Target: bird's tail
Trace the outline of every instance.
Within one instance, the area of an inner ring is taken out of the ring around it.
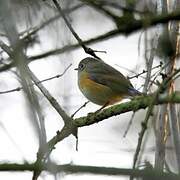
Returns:
[[[133,96],[139,96],[143,94],[144,93],[142,93],[134,88],[133,87],[128,89],[130,95]]]

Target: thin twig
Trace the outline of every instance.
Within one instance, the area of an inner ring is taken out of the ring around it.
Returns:
[[[150,81],[151,83],[149,84],[149,89],[154,83],[156,79],[158,78],[159,75],[161,75],[162,72],[163,72],[163,70],[165,70],[166,67],[169,65],[169,62],[167,62],[164,66],[161,67],[162,68],[151,76],[151,80],[153,78],[153,80]],[[177,76],[178,74],[173,77],[172,77],[172,79]],[[154,77],[154,78],[153,77]],[[156,84],[157,84],[157,83]]]
[[[180,72],[180,69],[176,71],[175,72],[165,79],[164,80],[161,84],[156,92],[153,96],[153,98],[151,102],[147,111],[145,119],[142,123],[142,128],[140,133],[139,134],[138,142],[134,156],[133,165],[133,169],[135,169],[136,163],[138,159],[139,154],[141,149],[141,146],[145,132],[146,131],[148,122],[153,110],[155,101],[158,99],[159,95],[159,93],[164,89],[164,85],[165,86],[171,81],[172,77],[173,77]],[[131,178],[132,180],[132,177]]]
[[[30,86],[30,87],[34,85],[35,84],[41,91],[44,95],[49,101],[51,104],[56,110],[60,115],[65,123],[65,124],[69,122],[70,119],[71,121],[71,117],[69,117],[66,113],[61,107],[58,103],[55,98],[53,98],[46,88],[40,83],[42,82],[53,79],[55,77],[48,78],[44,80],[40,81],[32,72],[27,66],[26,68],[30,76],[34,82],[34,84],[28,86]],[[11,50],[6,44],[1,41],[0,40],[0,45],[7,54],[11,57],[12,57],[12,52]],[[62,74],[62,75],[57,75],[56,77],[58,76],[59,77],[63,75],[64,75],[69,68],[72,64],[70,64],[64,71]]]
[[[90,102],[91,101],[88,101],[86,102],[75,111],[71,116],[72,119],[75,115],[76,113],[77,115],[77,111],[78,112]]]
[[[147,93],[148,89],[148,86],[151,79],[151,75],[153,63],[155,55],[156,50],[154,48],[154,39],[152,39],[151,42],[151,47],[153,47],[150,52],[150,56],[148,59],[146,51],[145,54],[146,64],[147,72],[145,80],[143,89],[143,93]],[[147,31],[145,34],[146,36]]]
[[[136,74],[133,76],[129,76],[131,77],[127,76],[128,79],[138,78],[139,77],[145,79],[145,77],[144,76],[140,76],[142,75],[147,72],[145,71],[147,70],[142,70],[141,74],[140,72],[139,74],[132,70],[127,68],[128,67],[124,67],[117,64],[114,64],[121,68],[131,73]],[[160,65],[158,65],[152,68],[154,69],[162,66],[161,62]],[[152,81],[150,80],[151,83],[156,85],[158,84],[154,81]]]
[[[58,0],[52,0],[54,3],[59,12],[64,20],[69,29],[78,42],[87,54],[89,54],[95,57],[96,58],[100,59],[95,53],[95,51],[90,48],[85,46],[85,45],[79,36],[75,31],[64,14],[61,7],[57,1]]]
[[[86,102],[74,112],[71,116],[72,119],[75,115],[76,113],[77,115],[77,111],[78,112],[90,102],[91,101],[88,101]],[[78,135],[78,129],[77,127],[76,138],[76,151],[78,151],[79,138]]]
[[[62,77],[66,72],[72,65],[71,63],[70,65],[66,67],[64,71],[60,74],[58,74],[49,78],[44,79],[37,82],[36,81],[37,84],[45,82],[53,79]],[[9,89],[11,90],[0,91],[0,94],[5,94],[17,91],[20,91],[24,88],[22,87],[16,87],[18,88]],[[32,86],[36,84],[34,83],[32,83],[27,86]]]
[[[47,154],[49,155],[52,150],[53,150],[55,145],[62,140],[67,137],[74,132],[74,127],[72,126],[79,127],[87,126],[89,125],[100,122],[101,121],[106,120],[110,117],[114,116],[127,112],[140,109],[144,109],[144,108],[148,107],[149,103],[151,103],[153,98],[152,95],[148,95],[150,96],[140,97],[129,102],[118,104],[120,105],[115,105],[106,109],[102,110],[99,114],[96,114],[92,113],[85,117],[83,117],[77,118],[70,122],[73,124],[67,124],[61,131],[61,132],[58,131],[56,136],[55,136],[49,141],[47,146],[49,147],[47,152],[40,153],[42,152],[40,151],[39,150],[37,163],[38,165],[39,160],[44,158],[46,157],[47,159]],[[180,103],[180,92],[174,92],[172,95],[160,96],[159,97],[154,103],[154,105],[157,104],[162,104],[170,102],[179,103]],[[178,70],[177,73],[180,72],[180,70]]]
[[[12,44],[15,43],[13,38],[9,40],[13,41],[11,43],[13,48],[11,48],[1,41],[0,40],[0,45],[3,50],[15,61],[19,61],[15,59],[18,58],[22,58],[20,62],[19,62],[20,64],[18,68],[20,72],[20,76],[19,77],[21,81],[26,94],[27,94],[28,99],[30,104],[29,107],[32,111],[32,120],[31,120],[36,131],[37,131],[39,139],[39,148],[47,151],[46,140],[46,133],[44,121],[44,117],[41,111],[41,109],[36,95],[32,86],[28,86],[28,82],[30,82],[30,80],[28,74],[28,69],[27,64],[24,63],[24,60],[26,63],[26,57],[24,53],[23,55],[22,47],[18,49],[19,51],[17,52],[15,51],[17,47],[16,46],[20,43],[19,37],[18,37],[15,25],[14,24],[13,30],[14,28],[16,39],[16,44]],[[19,52],[19,56],[16,55],[15,52],[18,54]],[[21,73],[22,69],[21,69],[22,67],[24,71],[22,72]],[[4,6],[7,6],[5,3]],[[36,117],[37,115],[38,119]],[[7,29],[6,25],[5,26]],[[12,37],[7,37],[10,38]],[[24,75],[25,77],[22,76]]]
[[[147,70],[142,70],[142,72],[130,77],[127,78],[130,79],[137,78],[143,74],[147,73],[149,71]],[[152,68],[150,69],[152,70],[158,68],[162,66],[162,64],[160,64],[156,66]]]
[[[125,138],[129,130],[131,125],[132,125],[132,122],[134,118],[135,114],[135,113],[134,111],[129,121],[126,129],[123,136]]]
[[[28,69],[28,72],[33,81],[40,90],[50,103],[60,115],[62,118],[65,124],[63,129],[62,130],[62,134],[64,135],[58,134],[58,136],[64,136],[62,137],[64,138],[70,135],[71,133],[77,137],[77,131],[71,123],[72,123],[72,119],[62,108],[56,100],[48,91],[42,84],[36,83],[39,82],[38,78],[32,73],[30,69]],[[53,143],[53,146],[49,146],[49,142],[48,142],[45,147],[49,147],[45,149],[39,148],[38,154],[36,162],[38,164],[44,163],[45,161],[49,156],[54,146],[54,145]],[[36,180],[40,174],[42,172],[40,171],[34,171],[33,176],[33,180]],[[58,142],[56,138],[55,140],[52,141],[55,143],[56,141],[56,143]]]
[[[38,78],[33,74],[35,73],[31,73],[33,72],[28,68],[28,72],[30,76],[35,84],[40,90],[42,93],[47,99],[50,103],[52,105],[62,118],[65,124],[68,123],[69,123],[70,120],[71,122],[71,117],[65,112],[56,100],[49,92],[41,83],[37,83],[39,82]]]
[[[126,36],[143,28],[144,28],[144,20],[145,18],[141,19],[143,20],[134,20],[135,26],[129,26],[129,24],[124,24],[123,27],[118,27],[118,29],[114,29],[108,32],[90,39],[82,42],[85,45],[90,44],[108,39],[122,34],[125,34]],[[152,16],[150,18],[148,15],[148,24],[146,24],[146,28],[149,28],[157,25],[158,24],[164,24],[168,22],[173,20],[175,21],[179,20],[180,16],[180,11],[175,11],[173,12],[168,14],[164,14]],[[28,58],[29,62],[33,61],[34,60],[41,59],[50,56],[60,54],[64,52],[67,52],[76,49],[80,47],[80,44],[78,43],[76,44],[69,45],[62,47],[64,48],[56,49],[54,51],[54,49],[41,54],[32,56]],[[14,62],[12,62],[4,66],[0,67],[0,72],[5,71],[15,66]]]

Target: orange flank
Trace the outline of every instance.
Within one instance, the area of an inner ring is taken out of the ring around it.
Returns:
[[[93,102],[100,105],[105,105],[103,104],[111,105],[122,100],[123,99],[122,95],[118,95],[118,94],[113,92],[109,87],[95,82],[96,81],[91,80],[86,72],[82,72],[81,74],[81,78],[79,80],[79,86],[81,91]]]

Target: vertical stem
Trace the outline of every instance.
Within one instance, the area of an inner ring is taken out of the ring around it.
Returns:
[[[147,93],[149,84],[151,78],[151,74],[153,62],[154,61],[155,51],[156,47],[153,46],[155,46],[154,42],[154,38],[152,38],[151,41],[151,49],[152,47],[150,54],[150,55],[148,58],[147,52],[145,49],[146,53],[145,51],[146,66],[147,71],[145,80],[143,89],[143,93]],[[147,44],[147,38],[148,40],[147,36],[147,32],[145,32],[145,44]]]
[[[170,118],[170,125],[172,137],[174,144],[176,157],[178,170],[179,174],[180,172],[180,138],[179,131],[178,116],[176,111],[176,107],[175,104],[169,104],[169,108],[170,112],[169,114]],[[173,73],[175,69],[176,57],[178,56],[179,52],[179,46],[180,36],[179,38],[180,23],[178,22],[176,22],[172,24],[172,30],[170,35],[173,43],[175,42],[175,56],[170,59],[171,64],[170,71],[171,75]],[[169,88],[169,93],[171,93],[175,90],[175,86],[173,81],[172,81]],[[179,8],[180,2],[179,0],[175,0],[173,9]],[[167,2],[170,3],[170,1]]]
[[[43,118],[41,112],[37,110],[40,110],[40,108],[32,86],[28,86],[31,82],[27,72],[27,59],[24,53],[23,48],[23,44],[21,40],[20,41],[19,36],[16,25],[11,12],[11,6],[12,0],[8,0],[4,1],[0,1],[0,10],[1,24],[2,24],[6,34],[9,41],[10,46],[12,49],[11,57],[13,60],[15,64],[20,75],[22,86],[26,96],[27,100],[28,109],[30,114],[30,122],[32,125],[38,138],[40,147],[44,142],[42,142],[46,139],[42,138],[42,133],[39,123],[40,125],[39,120]]]
[[[170,122],[170,126],[172,137],[174,144],[176,156],[177,163],[178,169],[179,174],[180,172],[180,140],[179,129],[178,118],[175,104],[169,104],[169,110]],[[174,36],[177,38],[175,39],[176,43],[175,55],[171,60],[170,58],[171,64],[170,71],[171,75],[174,71],[175,69],[176,58],[179,53],[179,36],[177,32],[179,32],[179,24],[178,22],[173,26],[173,30],[171,36]],[[174,82],[172,81],[169,88],[169,94],[173,92],[174,92],[175,88]],[[171,37],[173,38],[175,37]]]
[[[157,122],[155,131],[156,137],[156,143],[155,160],[155,168],[161,170],[163,170],[165,161],[165,145],[166,141],[165,143],[166,129],[166,125],[165,121],[166,122],[168,117],[167,114],[167,109],[168,105],[166,104],[165,104],[160,107],[159,117]]]
[[[159,119],[157,119],[157,122],[155,130],[156,139],[156,143],[155,160],[155,168],[161,170],[162,172],[164,168],[165,158],[165,136],[167,120],[168,116],[167,115],[168,105],[165,104],[165,105],[160,106],[159,117]],[[161,0],[162,9],[162,13],[167,13],[168,9],[168,4],[167,0]],[[164,35],[164,36],[169,33],[168,30],[168,24],[166,25],[164,25],[162,35]],[[167,37],[162,37],[165,38]]]

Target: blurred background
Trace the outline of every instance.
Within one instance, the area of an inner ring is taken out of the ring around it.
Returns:
[[[41,0],[37,1],[33,0],[8,0],[8,7],[11,12],[13,21],[19,34],[20,39],[24,39],[24,47],[23,51],[28,58],[28,65],[33,73],[41,80],[55,76],[63,73],[66,68],[71,65],[61,77],[52,79],[42,83],[68,114],[71,115],[87,101],[78,88],[76,68],[81,59],[90,56],[79,46],[71,48],[72,44],[78,44],[76,40],[60,15],[53,2],[49,0]],[[58,164],[65,164],[86,165],[125,168],[132,168],[134,154],[137,145],[139,134],[141,130],[141,123],[144,119],[146,114],[146,110],[140,110],[136,113],[130,112],[116,116],[92,125],[83,127],[78,129],[78,152],[76,149],[76,141],[75,137],[71,135],[55,145],[55,147],[50,156],[50,160]],[[0,105],[1,114],[0,123],[0,140],[1,144],[0,153],[0,163],[9,162],[22,163],[26,162],[35,163],[39,146],[39,142],[37,133],[31,122],[32,116],[30,107],[27,102],[27,98],[23,90],[18,91],[17,87],[22,87],[22,80],[15,66],[11,64],[12,62],[11,58],[1,48],[0,57],[0,94],[1,98]],[[166,63],[169,56],[163,52],[170,48],[162,47],[168,40],[162,42],[164,30],[162,26],[158,26],[129,34],[121,33],[99,40],[87,45],[94,50],[106,52],[97,52],[96,54],[108,64],[114,67],[126,76],[131,77],[141,73],[150,67],[151,71],[151,80],[156,76],[155,83],[148,82],[148,85],[144,86],[146,82],[147,72],[130,79],[134,87],[142,92],[149,93],[154,92],[158,87],[156,81],[161,81],[162,77],[159,73],[166,71],[162,68]],[[107,16],[101,9],[95,8],[91,1],[69,0],[60,0],[59,3],[73,28],[83,41],[98,37],[117,28],[116,24],[112,18]],[[97,2],[106,3],[105,8],[109,11],[118,16],[123,16],[125,12],[122,7],[132,10],[131,14],[137,20],[144,16],[146,12],[154,14],[160,14],[163,10],[164,4],[168,5],[168,12],[172,11],[175,6],[176,1],[172,1],[168,4],[159,0],[136,0],[132,1],[114,0],[109,3],[109,1],[94,1]],[[47,141],[51,139],[63,126],[63,121],[59,115],[38,88],[34,86],[35,93],[38,100],[41,112],[44,119]],[[159,109],[159,107],[156,107],[150,120],[148,126],[143,142],[142,149],[139,159],[138,168],[144,168],[148,164],[154,164],[155,160],[156,143],[155,132]],[[56,179],[74,180],[87,178],[100,179],[129,179],[128,177],[82,174],[72,174],[60,173],[55,175],[43,171],[38,179],[43,179],[47,180]],[[32,173],[28,172],[0,172],[0,177],[7,180],[14,179],[32,179]],[[166,160],[170,169],[176,172],[177,169],[175,161],[174,153],[172,153],[171,138],[168,136]],[[89,112],[93,112],[101,107],[89,102],[88,104],[75,114],[75,118],[86,116]],[[0,40],[10,46],[9,40],[4,29],[3,22],[0,25]],[[60,49],[65,47],[70,47],[62,51]],[[126,98],[123,102],[130,101]],[[129,130],[128,128],[129,124],[132,119]],[[158,47],[159,51],[155,51]]]

